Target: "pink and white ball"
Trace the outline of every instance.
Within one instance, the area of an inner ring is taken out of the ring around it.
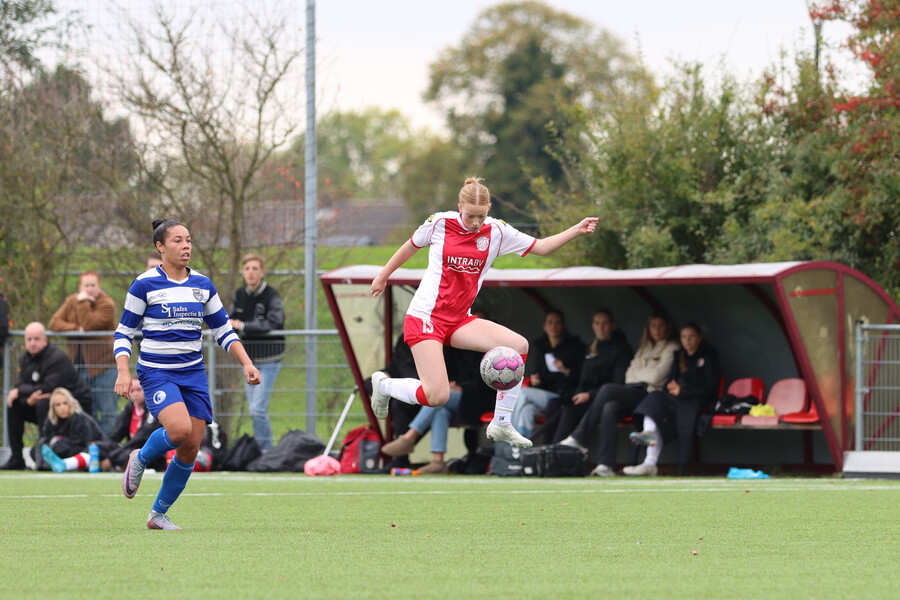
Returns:
[[[512,389],[522,380],[524,373],[524,364],[519,353],[508,347],[498,346],[488,351],[481,360],[480,371],[483,381],[490,387],[496,390],[501,391]]]

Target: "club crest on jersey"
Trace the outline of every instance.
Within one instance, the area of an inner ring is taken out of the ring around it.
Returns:
[[[165,401],[167,396],[165,391],[159,390],[153,394],[152,400],[155,405],[157,405]]]
[[[487,237],[482,235],[477,238],[476,243],[476,247],[478,251],[483,251],[487,250],[489,245],[489,241]]]
[[[193,296],[197,301],[202,301],[203,297],[202,291],[201,290],[197,288],[193,288],[192,290]]]

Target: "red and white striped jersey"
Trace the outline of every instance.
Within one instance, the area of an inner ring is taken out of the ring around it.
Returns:
[[[515,253],[524,256],[531,250],[536,241],[534,237],[521,232],[503,221],[488,217],[478,232],[470,232],[464,226],[459,213],[455,211],[435,213],[425,221],[413,234],[409,241],[418,249],[430,244],[428,267],[406,313],[428,322],[433,317],[447,321],[457,321],[468,315],[472,304],[481,287],[485,275],[496,258],[501,255]]]

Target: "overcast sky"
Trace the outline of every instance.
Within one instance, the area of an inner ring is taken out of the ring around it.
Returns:
[[[371,105],[396,108],[410,117],[415,125],[440,126],[441,116],[421,101],[428,79],[428,66],[444,48],[459,44],[480,13],[497,2],[482,0],[317,0],[317,16],[320,104],[325,108],[335,107],[358,109]],[[659,76],[668,70],[672,57],[712,65],[724,60],[728,68],[742,80],[749,80],[777,61],[782,48],[793,54],[798,46],[812,47],[814,37],[805,0],[564,0],[548,0],[549,5],[582,18],[621,37],[636,51],[639,45],[646,64]],[[827,23],[822,30],[824,38],[837,46],[850,30],[841,24]],[[844,59],[837,63],[849,67],[852,63]]]
[[[421,100],[428,81],[428,67],[444,48],[459,45],[482,11],[500,2],[488,0],[316,0],[318,113],[336,109],[360,109],[370,106],[397,109],[409,117],[414,125],[441,129],[443,117]],[[698,61],[711,67],[722,63],[743,82],[758,78],[765,68],[777,62],[783,49],[792,57],[798,48],[812,49],[814,38],[805,0],[545,0],[550,6],[582,18],[619,36],[632,52],[640,52],[649,70],[659,78],[671,71],[671,60]],[[157,3],[183,17],[191,11],[201,15],[207,36],[216,30],[211,23],[245,19],[248,12],[273,12],[286,14],[301,48],[305,39],[306,0],[55,0],[61,9],[78,9],[94,28],[87,45],[93,53],[103,54],[110,41],[122,34],[122,26],[111,7],[123,7],[127,14],[139,19],[152,18],[150,7]],[[833,51],[829,58],[848,73],[848,80],[855,90],[863,79],[857,62],[845,51]],[[846,25],[826,22],[822,33],[828,45],[838,48],[850,31]],[[298,81],[298,97],[303,95],[302,81]],[[106,59],[120,60],[116,51]]]

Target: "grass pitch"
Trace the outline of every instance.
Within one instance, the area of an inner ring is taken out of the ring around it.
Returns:
[[[433,477],[349,476],[311,479],[302,475],[196,474],[169,515],[182,532],[147,531],[144,524],[162,475],[147,475],[135,500],[124,499],[117,474],[0,474],[0,599],[63,598],[69,600],[111,598],[530,598],[896,598],[900,578],[896,564],[900,548],[900,482],[823,479],[784,479],[732,481],[721,478],[683,479],[507,479],[453,476]]]

